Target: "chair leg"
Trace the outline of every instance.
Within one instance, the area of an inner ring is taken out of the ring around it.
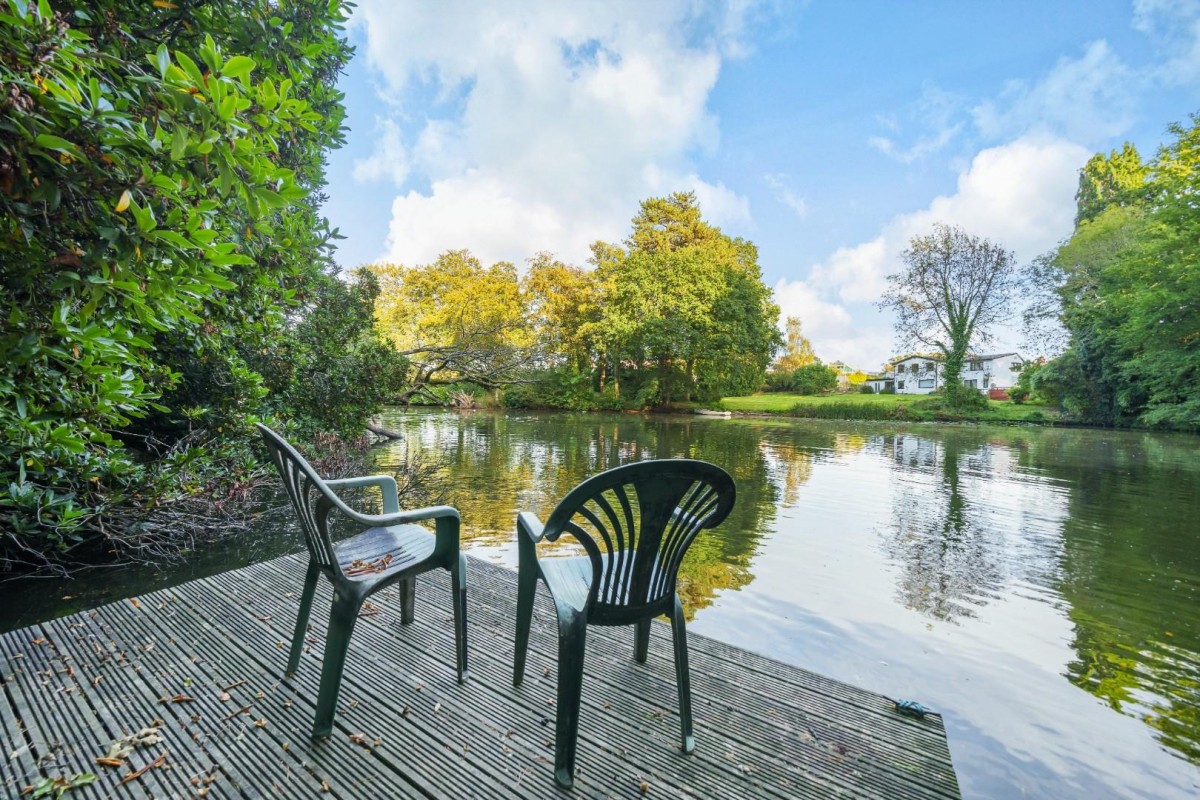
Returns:
[[[310,618],[312,604],[319,576],[319,569],[315,563],[310,562],[307,569],[303,591],[301,597],[297,620],[292,641],[286,673],[288,677],[292,676],[298,668],[303,646],[307,631],[307,625]]]
[[[456,566],[451,571],[451,577],[455,634],[456,661],[457,681],[462,684],[468,676],[467,606],[466,602],[467,590],[467,566],[465,554],[459,553]]]
[[[335,591],[326,642],[312,738],[317,739],[328,737],[331,733],[349,643],[363,599],[355,596],[341,596]]]
[[[404,625],[410,624],[415,619],[415,605],[416,577],[413,576],[402,580],[398,583],[401,605],[401,624]]]
[[[571,788],[573,784],[582,689],[586,632],[586,617],[573,609],[559,609],[559,635],[557,707],[555,755],[555,781],[561,788]]]
[[[645,663],[647,659],[649,638],[651,627],[651,620],[647,618],[639,621],[635,625],[635,661],[638,663]]]
[[[536,565],[522,560],[519,565],[514,659],[513,682],[514,687],[520,685],[523,679],[526,662],[534,602],[536,594],[538,576]]]
[[[694,751],[695,745],[693,726],[685,621],[684,612],[680,598],[676,594],[675,603],[671,615],[677,684],[680,707],[680,714],[683,742],[682,746],[683,752],[690,754]]]

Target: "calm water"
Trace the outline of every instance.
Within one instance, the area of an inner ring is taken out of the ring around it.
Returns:
[[[1196,798],[1200,793],[1200,438],[1190,436],[1062,430],[624,416],[395,412],[383,420],[406,437],[379,452],[384,465],[411,459],[440,464],[447,500],[461,509],[468,548],[476,554],[515,567],[513,528],[518,509],[546,514],[568,489],[597,470],[635,459],[682,456],[704,458],[727,468],[738,482],[739,501],[728,521],[692,547],[680,581],[694,630],[893,697],[915,699],[943,713],[965,797],[1102,798],[1115,797]],[[276,522],[253,535],[201,552],[190,563],[168,571],[122,570],[81,580],[0,584],[0,628],[6,628],[297,549],[295,534],[279,536]]]

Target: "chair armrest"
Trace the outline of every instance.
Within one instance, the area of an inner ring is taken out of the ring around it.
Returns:
[[[541,540],[543,536],[544,525],[535,514],[528,512],[520,512],[517,519],[517,524],[518,538],[520,539],[522,535],[529,541],[535,544]]]
[[[397,488],[395,479],[389,475],[374,475],[368,476],[328,480],[324,481],[329,488],[356,488],[368,486],[377,486],[381,489],[383,504],[383,514],[391,514],[399,512]]]
[[[453,520],[456,526],[459,521],[459,512],[451,506],[434,506],[377,515],[362,514],[346,506],[339,498],[337,505],[339,511],[356,522],[371,527],[385,527],[413,522],[447,519]]]

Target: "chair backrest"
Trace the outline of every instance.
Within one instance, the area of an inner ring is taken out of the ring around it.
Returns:
[[[565,533],[580,541],[592,563],[592,582],[588,597],[589,617],[599,621],[606,616],[618,621],[628,612],[635,614],[641,609],[666,602],[674,596],[679,565],[699,531],[721,524],[733,507],[736,492],[733,480],[726,471],[710,463],[688,459],[667,459],[636,462],[611,469],[585,480],[565,496],[545,522],[544,537],[553,541]]]
[[[337,563],[333,550],[332,539],[327,526],[328,512],[335,504],[331,497],[332,492],[311,466],[286,440],[260,422],[256,426],[266,442],[271,459],[280,475],[284,486],[300,523],[311,558],[320,566],[333,569]]]

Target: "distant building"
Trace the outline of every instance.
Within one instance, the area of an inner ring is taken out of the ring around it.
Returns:
[[[889,374],[869,374],[865,384],[875,393],[880,393],[886,391],[894,390],[894,378]]]
[[[995,389],[1005,390],[1014,386],[1025,360],[1015,352],[991,354],[968,354],[959,377],[964,385],[985,392]],[[944,386],[944,358],[939,354],[914,354],[894,359],[891,363],[891,376],[896,394],[930,394]]]

